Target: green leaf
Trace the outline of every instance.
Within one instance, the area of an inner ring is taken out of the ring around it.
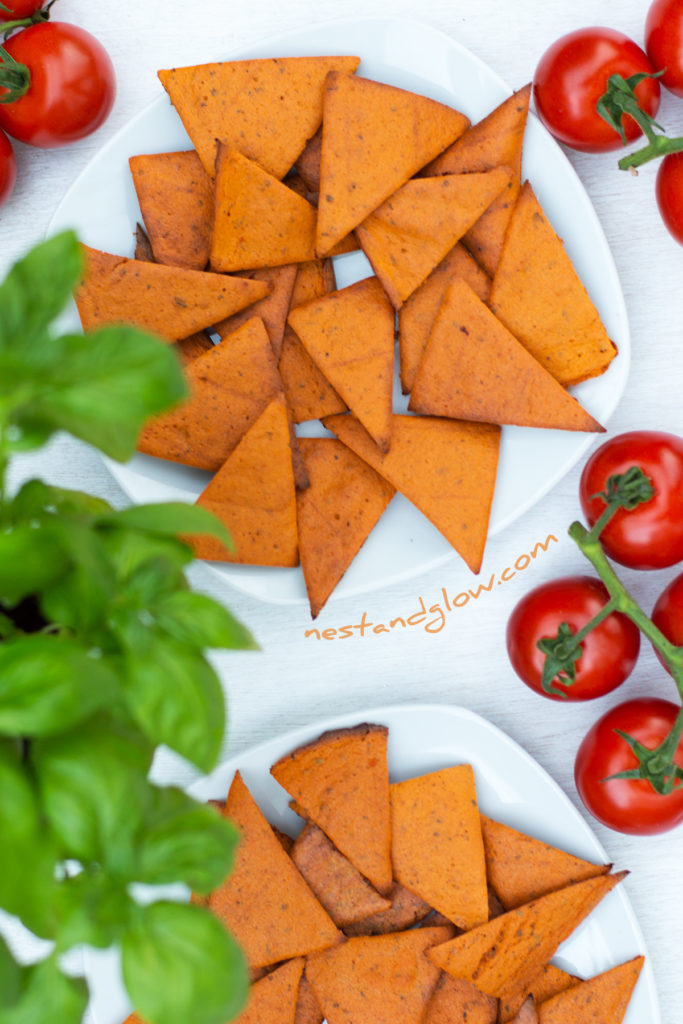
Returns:
[[[44,807],[49,821],[70,855],[84,862],[95,862],[106,865],[110,873],[133,880],[135,835],[140,827],[152,795],[147,776],[152,760],[153,748],[132,725],[103,713],[92,718],[83,726],[63,735],[33,743],[33,758]]]
[[[82,267],[82,254],[75,234],[68,230],[35,247],[14,266],[0,287],[0,348],[30,349],[36,357],[36,340],[41,336],[42,347],[49,347],[50,341],[45,330],[63,309],[79,279]]]
[[[15,736],[46,736],[61,732],[84,720],[98,708],[120,699],[119,683],[110,666],[101,658],[82,647],[75,641],[47,635],[34,634],[8,640],[0,644],[0,732]]]
[[[0,1013],[17,1002],[23,989],[22,968],[16,963],[2,937],[0,935]]]
[[[155,559],[163,559],[179,572],[193,560],[193,553],[188,545],[172,537],[160,537],[150,534],[142,534],[121,528],[102,527],[102,537],[110,558],[116,567],[118,580],[124,582],[135,572],[138,567]]]
[[[84,636],[96,625],[103,621],[109,607],[116,597],[116,583],[115,568],[111,563],[102,540],[90,524],[67,520],[62,517],[56,525],[63,538],[63,548],[69,552],[72,565],[52,586],[44,589],[40,599],[41,610],[47,620],[61,627],[67,627]]]
[[[206,596],[187,590],[173,593],[156,602],[150,609],[160,629],[179,640],[198,648],[259,649],[249,631],[237,621],[230,612],[217,602]]]
[[[105,515],[112,510],[112,506],[105,500],[82,491],[62,488],[50,485],[37,478],[25,482],[13,499],[9,509],[9,516],[16,520],[38,517],[43,517],[47,514],[64,516],[68,518],[86,521]]]
[[[56,938],[58,951],[63,952],[76,945],[85,944],[99,948],[106,948],[119,942],[131,913],[132,901],[127,892],[126,885],[102,871],[91,872],[84,871],[74,877],[65,879],[58,887],[58,906],[60,923]]]
[[[133,506],[115,513],[103,521],[124,525],[128,528],[159,535],[173,536],[195,534],[209,534],[217,537],[232,550],[232,540],[226,527],[210,512],[201,506],[180,502]]]
[[[145,635],[143,648],[127,650],[124,660],[125,690],[130,709],[140,726],[155,744],[164,743],[188,759],[203,771],[208,772],[215,766],[222,742],[225,723],[225,700],[219,680],[210,665],[200,654],[180,643],[164,636]]]
[[[0,600],[7,606],[12,606],[27,596],[38,592],[60,578],[68,564],[68,555],[63,549],[60,535],[51,525],[22,523],[0,532]]]
[[[0,1010],[0,1024],[35,1024],[48,1020],[52,1024],[80,1024],[88,1001],[88,992],[84,979],[68,977],[61,972],[54,956],[32,967],[25,969],[25,988],[22,996],[16,1005]]]
[[[124,937],[122,945],[122,964],[124,981],[132,1001],[141,1016],[160,1024],[223,1024],[236,1016],[245,1005],[248,985],[244,957],[236,943],[218,919],[202,907],[159,902],[140,909],[137,922]]]
[[[124,461],[134,453],[138,435],[146,419],[168,408],[187,396],[187,388],[180,364],[171,347],[155,337],[132,327],[122,325],[105,327],[85,335],[68,335],[59,339],[62,351],[58,369],[45,376],[40,388],[35,388],[32,397],[15,413],[14,420],[20,428],[23,423],[44,424],[54,430],[62,429],[95,446],[117,460]]]
[[[209,805],[195,801],[181,790],[173,787],[155,788],[153,809],[147,817],[139,848],[139,881],[154,884],[164,884],[182,881],[196,892],[206,895],[223,883],[232,868],[234,852],[239,838],[236,828]]]

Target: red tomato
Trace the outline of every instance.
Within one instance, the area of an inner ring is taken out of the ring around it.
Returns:
[[[656,197],[660,215],[669,232],[678,243],[683,244],[683,153],[672,153],[663,158],[658,169],[656,180]]]
[[[600,580],[587,576],[575,576],[555,580],[541,585],[528,593],[515,607],[508,622],[506,638],[508,654],[513,667],[522,680],[535,691],[556,701],[565,698],[544,692],[541,680],[546,655],[537,646],[539,639],[556,636],[561,623],[566,622],[575,634],[603,608],[609,598],[607,590]],[[572,701],[586,700],[601,696],[616,688],[628,677],[637,660],[640,644],[640,632],[630,619],[619,613],[613,613],[587,634],[582,643],[582,653],[575,665],[575,681],[570,685],[554,679],[552,685]]]
[[[645,45],[650,61],[657,70],[667,69],[659,81],[678,96],[683,97],[683,0],[654,0],[648,11],[645,27]]]
[[[678,646],[683,646],[683,573],[672,580],[659,597],[652,612],[651,619],[669,641]],[[658,651],[654,651],[663,665],[664,662]]]
[[[620,729],[650,749],[655,749],[670,731],[680,709],[673,703],[659,699],[631,699],[611,709],[593,725],[580,745],[575,762],[575,780],[580,797],[591,814],[605,825],[620,832],[637,835],[655,834],[669,830],[683,821],[683,787],[668,795],[658,794],[646,779],[613,779],[606,781],[607,777],[638,766],[638,759],[625,740],[613,730]],[[683,768],[683,738],[676,749],[675,763]]]
[[[542,56],[534,73],[533,92],[537,114],[548,130],[561,142],[575,149],[586,152],[602,152],[621,148],[622,142],[617,132],[605,122],[596,109],[597,102],[606,90],[608,77],[616,72],[626,78],[636,73],[655,71],[646,54],[627,36],[610,28],[592,27],[575,31],[558,39]],[[657,79],[645,79],[637,87],[635,92],[641,106],[652,117],[659,108],[660,88]],[[639,137],[642,132],[633,118],[627,116],[622,123],[629,142]]]
[[[44,6],[47,0],[2,0],[2,5],[10,10],[4,10],[0,7],[0,21],[4,22],[27,18]]]
[[[47,22],[24,29],[6,42],[5,48],[16,61],[27,66],[31,75],[30,87],[25,95],[13,102],[0,104],[0,127],[22,142],[46,148],[61,146],[84,137],[99,127],[109,114],[115,97],[115,78],[113,66],[105,50],[94,37],[77,26],[56,22]]]
[[[4,132],[0,131],[0,207],[8,199],[13,190],[16,178],[16,159],[10,141]]]
[[[584,515],[591,527],[605,508],[604,498],[593,496],[605,490],[609,476],[624,473],[631,465],[637,465],[652,481],[655,493],[653,498],[631,510],[619,509],[602,532],[600,540],[607,555],[621,564],[638,569],[657,569],[672,566],[683,559],[683,438],[662,432],[636,431],[615,436],[599,447],[586,462],[580,481],[580,499]]]

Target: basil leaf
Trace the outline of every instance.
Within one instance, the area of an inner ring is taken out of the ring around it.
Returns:
[[[49,1019],[50,1024],[80,1024],[88,1001],[88,992],[84,979],[68,977],[61,972],[54,956],[36,965],[24,970],[25,984],[23,995],[16,1004],[8,1008],[0,1010],[0,1024],[35,1024]]]
[[[80,276],[82,267],[82,254],[75,234],[68,230],[35,247],[14,266],[0,287],[0,348],[28,349],[36,357],[35,342],[42,334],[43,348],[49,348],[51,340],[45,331],[64,307]]]
[[[217,537],[232,550],[233,546],[228,529],[210,512],[201,506],[180,502],[133,506],[115,513],[104,522],[115,522],[130,528],[154,534],[175,536],[185,534],[210,534]]]
[[[141,908],[136,922],[124,936],[122,944],[122,964],[124,981],[132,1001],[141,1016],[160,1024],[216,1024],[223,1024],[238,1014],[246,1002],[247,990],[246,964],[240,949],[219,920],[208,911],[197,906],[159,902]]]
[[[174,538],[166,537],[159,537],[149,534],[142,534],[119,528],[101,527],[101,535],[109,556],[117,571],[117,578],[121,581],[125,580],[141,565],[155,559],[163,559],[179,572],[193,560],[193,553],[188,545]]]
[[[105,500],[81,491],[61,488],[49,485],[38,479],[33,479],[24,483],[11,502],[9,513],[12,518],[19,521],[47,514],[58,514],[65,517],[88,521],[94,517],[105,515],[112,510],[112,506]]]
[[[174,592],[156,602],[150,609],[160,629],[179,640],[198,648],[259,649],[250,632],[232,616],[230,612],[217,602],[206,596],[188,590]]]
[[[0,1013],[17,1002],[23,988],[22,968],[16,963],[2,937],[0,935]]]
[[[182,881],[196,892],[207,895],[224,881],[232,867],[234,851],[238,841],[238,833],[234,825],[215,811],[210,805],[199,803],[175,787],[155,788],[153,808],[146,818],[145,829],[139,848],[139,870],[136,876],[140,881],[152,884],[164,884]]]
[[[135,835],[143,820],[152,789],[146,778],[152,761],[153,748],[132,725],[103,713],[92,718],[82,727],[59,736],[33,743],[33,758],[45,812],[55,832],[63,842],[70,856],[82,861],[103,864],[115,875],[133,880]]]
[[[0,599],[6,606],[12,606],[31,594],[37,593],[61,577],[68,563],[68,555],[63,549],[59,535],[52,527],[39,524],[21,523],[0,532]]]
[[[46,619],[60,627],[67,627],[83,635],[103,620],[110,605],[116,597],[116,584],[115,571],[109,560],[106,549],[95,531],[86,523],[70,521],[62,517],[57,525],[63,538],[63,546],[70,554],[72,565],[52,586],[45,589],[40,598],[41,609]]]
[[[225,724],[225,700],[219,680],[212,668],[200,654],[169,638],[152,634],[147,631],[139,646],[129,648],[124,657],[123,670],[126,697],[133,716],[151,741],[156,744],[164,743],[188,759],[203,771],[208,772],[215,766],[220,750]]]
[[[101,871],[94,873],[84,871],[75,877],[66,879],[59,885],[58,892],[59,927],[56,938],[58,952],[63,952],[76,945],[85,944],[99,948],[107,948],[120,940],[130,915],[132,901],[127,892],[126,885]]]
[[[106,662],[72,640],[46,635],[34,634],[4,641],[0,646],[0,732],[15,736],[48,736],[67,729],[88,717],[98,708],[117,700],[120,696],[118,680]]]

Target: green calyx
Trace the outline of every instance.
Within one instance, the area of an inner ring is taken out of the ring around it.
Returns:
[[[679,715],[674,727],[661,744],[653,749],[648,748],[628,734],[618,729],[614,730],[629,746],[638,760],[638,767],[609,776],[601,781],[609,781],[617,779],[646,780],[658,794],[666,796],[683,786],[683,771],[674,761],[674,756],[680,737],[683,724],[683,717]]]
[[[619,74],[609,75],[606,92],[601,96],[596,105],[597,112],[620,136],[624,145],[627,144],[622,118],[627,115],[634,119],[647,139],[647,145],[620,159],[618,165],[620,169],[635,172],[636,168],[652,160],[677,152],[683,151],[683,137],[668,138],[665,134],[662,126],[641,107],[635,93],[635,88],[646,78],[658,78],[664,75],[666,68],[654,73],[637,73],[625,79]]]
[[[7,104],[14,102],[26,94],[30,86],[31,78],[29,68],[24,64],[17,62],[4,47],[0,45],[0,56],[2,60],[0,67],[0,88],[7,91],[0,96],[0,102]]]

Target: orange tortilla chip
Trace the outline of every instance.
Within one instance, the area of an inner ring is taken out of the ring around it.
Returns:
[[[391,440],[394,344],[394,312],[378,279],[370,277],[290,312],[288,321],[319,369],[383,451],[388,451]]]
[[[194,538],[192,544],[196,557],[225,562],[289,567],[298,565],[298,547],[295,486],[290,445],[290,432],[284,398],[281,394],[274,398],[247,432],[195,502],[213,513],[228,527],[235,548],[231,552],[216,538],[206,535]]]
[[[508,329],[561,384],[568,386],[603,373],[616,354],[616,347],[610,339],[560,240],[551,227],[530,185],[527,181],[522,189],[509,226],[500,260],[491,288],[489,303],[492,310]]]
[[[233,1024],[295,1024],[295,1016],[300,982],[305,962],[303,957],[297,957],[278,967],[251,985],[246,1008],[234,1020]]]
[[[482,814],[481,822],[486,858],[487,872],[490,883],[505,909],[510,910],[552,891],[586,879],[606,874],[611,870],[611,865],[598,865],[571,855],[488,817]]]
[[[291,264],[278,267],[257,269],[246,273],[248,278],[265,282],[271,291],[265,297],[251,306],[248,311],[238,313],[216,324],[214,329],[222,339],[235,330],[251,316],[260,316],[268,333],[275,357],[279,359],[294,283],[297,276],[297,264]]]
[[[488,172],[412,179],[394,193],[356,228],[356,234],[364,252],[397,310],[427,277],[509,182],[511,174],[506,168],[498,168]]]
[[[538,1009],[539,1024],[620,1024],[623,1020],[632,994],[644,962],[644,956],[638,956],[633,959],[599,975],[582,982],[541,1004]]]
[[[267,286],[262,282],[130,259],[82,246],[85,259],[84,275],[74,295],[84,330],[114,323],[125,323],[154,332],[169,341],[176,341],[205,328],[260,299],[267,293]]]
[[[392,859],[396,879],[461,928],[469,929],[488,921],[488,900],[484,851],[472,766],[461,764],[391,785],[392,837]]]
[[[323,1024],[324,1017],[312,987],[305,974],[301,977],[299,988],[294,1024]]]
[[[332,438],[300,438],[299,442],[310,479],[310,487],[297,495],[297,518],[301,561],[312,617],[316,618],[323,606],[381,516],[395,492],[395,488],[342,443]]]
[[[605,430],[515,338],[478,297],[465,281],[456,279],[449,286],[433,327],[413,384],[409,409],[424,414],[491,423],[580,431],[599,432]]]
[[[425,1011],[440,973],[427,959],[424,952],[435,943],[442,942],[452,932],[447,928],[426,928],[387,935],[352,938],[339,947],[308,957],[306,975],[312,986],[328,1024],[422,1024]]]
[[[324,425],[390,482],[428,518],[463,558],[473,572],[478,572],[481,567],[496,476],[501,428],[487,424],[462,422],[443,418],[394,415],[391,450],[386,454],[382,453],[358,421],[347,415],[325,417]]]
[[[570,974],[551,964],[547,964],[542,969],[531,981],[527,987],[513,999],[499,1004],[499,1018],[500,1024],[504,1024],[513,1019],[520,1010],[527,997],[531,995],[537,1005],[566,990],[582,980]]]
[[[174,348],[184,366],[198,357],[209,351],[213,348],[213,343],[210,337],[206,331],[200,331],[176,342]]]
[[[491,281],[461,243],[457,243],[419,288],[409,298],[398,312],[400,365],[402,389],[405,394],[411,391],[420,360],[447,288],[454,278],[463,278],[483,301],[487,302]]]
[[[291,855],[295,864],[312,890],[337,926],[343,928],[374,913],[390,908],[390,901],[381,896],[317,826],[308,823],[294,842]]]
[[[237,150],[230,150],[222,144],[218,152],[215,189],[215,220],[210,252],[211,269],[226,272],[265,267],[273,267],[310,260],[315,257],[315,238],[316,210],[310,203]]]
[[[428,174],[481,172],[504,166],[514,173],[507,188],[498,196],[464,237],[465,244],[489,275],[494,274],[499,261],[507,227],[521,187],[521,168],[523,140],[532,86],[526,85],[493,110],[488,116],[473,126],[457,141],[422,172]]]
[[[355,727],[323,733],[318,739],[291,752],[272,766],[271,773],[302,809],[306,818],[316,824],[361,873],[382,895],[391,891],[392,881],[389,783],[386,752],[388,729],[380,725],[361,724]]]
[[[462,134],[469,122],[465,116],[444,104],[389,85],[332,71],[327,78],[323,107],[323,129],[320,171],[320,193],[316,245],[318,255],[327,255],[333,247],[422,167]]]
[[[529,995],[524,1001],[520,1007],[518,1012],[514,1018],[513,1024],[539,1024],[539,1019],[533,995]]]
[[[135,233],[135,240],[134,259],[149,262],[156,262],[149,238],[141,224],[137,221]]]
[[[320,168],[322,141],[322,128],[319,128],[315,134],[308,141],[295,163],[294,167],[310,192],[319,192],[320,186]]]
[[[213,185],[194,150],[134,156],[128,160],[141,212],[156,261],[165,264],[201,270],[207,266],[213,219]]]
[[[348,926],[343,929],[347,936],[375,935],[406,930],[426,918],[431,912],[432,908],[418,896],[399,884],[395,882],[388,896],[391,903],[389,908]]]
[[[455,977],[468,980],[483,992],[506,1001],[526,988],[558,947],[611,889],[625,877],[626,871],[616,874],[589,879],[549,894],[469,931],[430,951],[428,955],[435,964]]]
[[[455,1024],[455,1022],[467,1022],[467,1024],[496,1024],[498,1017],[498,1004],[497,1000],[480,992],[469,982],[453,978],[446,974],[442,974],[430,1000],[424,1020],[424,1024]]]
[[[225,806],[225,813],[241,832],[233,870],[226,881],[210,895],[210,909],[223,921],[242,947],[250,967],[261,967],[332,946],[341,940],[341,934],[314,896],[273,833],[271,827],[256,804],[238,772],[234,777]]]
[[[159,71],[158,75],[181,119],[207,173],[213,177],[218,140],[238,149],[278,178],[284,177],[321,123],[324,82],[328,71],[335,69],[351,73],[357,68],[360,58],[353,56],[318,56],[221,62]]]
[[[147,454],[203,469],[215,471],[223,464],[240,439],[269,403],[282,389],[270,341],[260,318],[251,318],[239,330],[184,367],[191,397],[175,409],[147,422],[138,440],[138,449]]]

